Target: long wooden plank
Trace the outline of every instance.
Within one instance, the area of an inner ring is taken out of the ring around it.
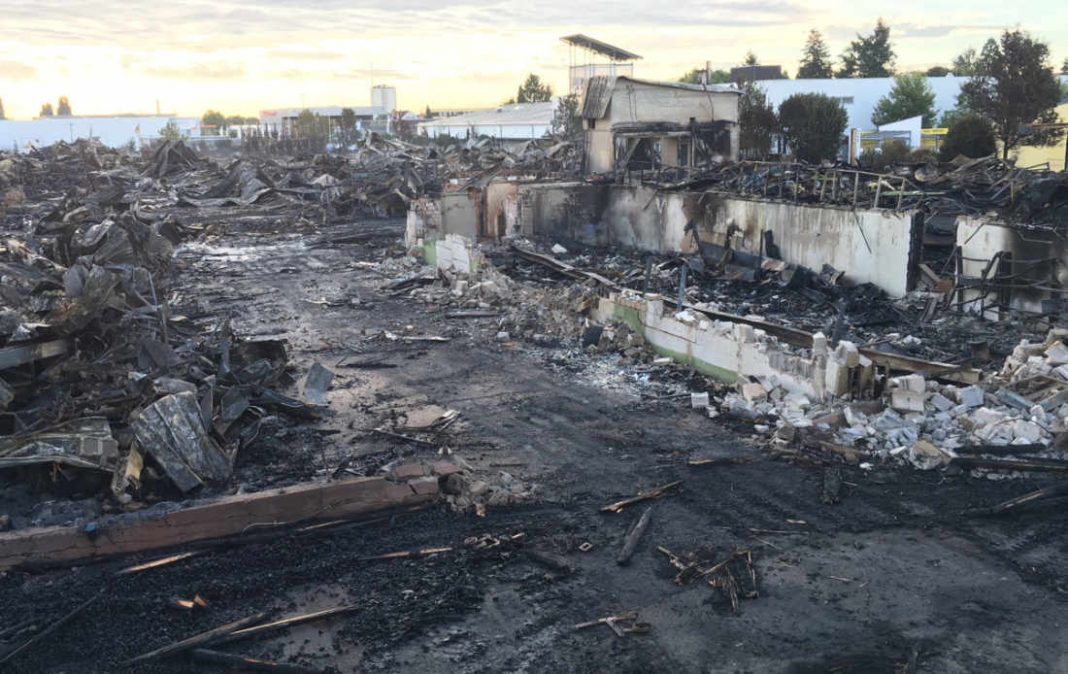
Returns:
[[[261,622],[267,615],[264,611],[233,622],[225,624],[195,635],[183,640],[143,654],[129,660],[126,664],[133,664],[180,653],[197,647],[229,634],[238,629]]]
[[[345,518],[389,508],[409,506],[430,502],[437,497],[437,482],[427,477],[416,484],[390,482],[380,476],[325,483],[307,484],[224,498],[206,504],[172,512],[154,518],[138,519],[131,517],[115,523],[100,522],[94,536],[87,535],[80,527],[44,527],[0,534],[0,570],[16,567],[58,563],[126,554],[174,546],[192,542],[225,537],[303,522]]]

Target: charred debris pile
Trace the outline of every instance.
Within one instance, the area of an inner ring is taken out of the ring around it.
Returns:
[[[961,157],[952,162],[941,164],[934,162],[895,165],[881,172],[843,166],[823,166],[795,163],[744,161],[706,166],[679,172],[636,174],[638,179],[664,189],[711,190],[760,198],[783,199],[799,203],[834,205],[847,207],[917,210],[928,216],[986,215],[994,214],[999,221],[1027,228],[1063,230],[1068,224],[1068,175],[1057,172],[1018,168],[992,156],[971,160]]]
[[[190,314],[196,304],[172,291],[169,270],[176,246],[199,233],[173,214],[184,198],[176,185],[205,181],[205,175],[222,173],[180,143],[166,143],[145,160],[138,160],[85,142],[11,159],[18,182],[7,187],[25,193],[25,200],[8,209],[7,223],[20,226],[0,244],[0,469],[29,479],[51,481],[54,492],[80,494],[111,491],[119,502],[184,493],[209,483],[224,483],[231,474],[235,455],[255,434],[259,419],[268,411],[307,416],[317,414],[318,408],[279,392],[289,384],[284,343],[275,340],[245,341],[231,332],[228,316],[214,317],[207,329]]]
[[[546,175],[568,170],[577,154],[567,142],[546,147],[533,143],[510,151],[486,140],[449,146],[421,146],[369,134],[346,156],[319,155],[281,159],[239,156],[223,165],[200,156],[180,141],[165,141],[140,155],[109,149],[92,142],[63,143],[22,154],[0,154],[0,466],[0,471],[49,482],[56,493],[86,494],[111,492],[120,501],[166,498],[210,484],[225,484],[232,474],[236,454],[255,438],[260,420],[271,413],[313,418],[323,410],[313,399],[295,399],[282,392],[296,382],[287,365],[286,345],[281,340],[245,340],[232,332],[228,316],[205,316],[197,300],[172,288],[172,256],[183,242],[212,235],[224,228],[240,231],[277,231],[279,227],[307,229],[371,217],[404,215],[410,200],[512,171]]]

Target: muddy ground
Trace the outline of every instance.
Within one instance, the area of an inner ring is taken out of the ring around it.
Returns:
[[[898,468],[843,469],[844,486],[839,504],[821,504],[822,466],[791,464],[766,454],[743,425],[708,419],[677,394],[701,383],[685,372],[639,372],[605,357],[589,358],[565,343],[554,348],[497,340],[494,318],[449,320],[429,306],[382,292],[379,285],[401,275],[395,266],[359,264],[396,257],[398,229],[363,244],[316,244],[353,229],[339,226],[319,239],[282,231],[221,235],[180,250],[176,263],[182,301],[206,324],[229,310],[240,334],[286,337],[298,374],[317,360],[337,373],[329,397],[334,416],[310,424],[267,418],[256,441],[240,455],[232,491],[259,489],[341,473],[367,474],[400,457],[431,457],[435,452],[367,432],[392,417],[451,407],[463,415],[443,442],[480,477],[531,494],[517,505],[488,505],[484,517],[439,506],[321,531],[292,534],[237,546],[213,547],[184,562],[135,575],[113,576],[136,558],[78,568],[0,575],[0,629],[29,620],[45,626],[96,594],[96,601],[73,621],[2,667],[4,672],[223,672],[182,658],[129,666],[122,663],[138,654],[260,610],[279,615],[346,604],[356,607],[345,616],[226,646],[225,650],[339,672],[1068,672],[1068,574],[1064,566],[1068,526],[1058,505],[997,519],[966,514],[1043,485],[1039,479],[995,480]],[[673,570],[658,545],[680,553],[707,546],[721,557],[739,547],[753,550],[760,596],[742,601],[736,614],[717,590],[699,583],[676,586]],[[605,515],[600,506],[675,479],[683,488],[655,502],[652,524],[629,567],[614,563],[624,535],[643,507]],[[575,632],[575,623],[635,610],[651,631],[618,638],[605,626]],[[362,561],[383,552],[455,545],[455,552],[408,560]],[[524,543],[480,550],[462,545],[469,536],[522,534]],[[531,549],[553,552],[575,567],[571,575],[548,567],[526,554]],[[170,599],[198,594],[211,604],[203,612],[170,609]],[[689,458],[736,457],[752,461],[731,465],[687,467]],[[382,334],[446,336],[448,343],[390,341]]]

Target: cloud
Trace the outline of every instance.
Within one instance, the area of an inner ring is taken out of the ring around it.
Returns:
[[[892,32],[896,31],[898,37],[909,38],[939,38],[948,36],[954,33],[970,33],[979,32],[995,34],[1003,30],[1004,26],[992,25],[964,25],[960,24],[948,25],[935,25],[923,26],[907,23],[903,23],[892,27]]]
[[[244,76],[246,71],[243,65],[225,63],[211,64],[196,64],[180,66],[157,66],[145,68],[143,72],[149,76],[177,79],[238,79]]]
[[[333,79],[369,79],[380,80],[384,79],[399,80],[406,80],[415,79],[412,74],[400,70],[389,68],[356,68],[346,71],[333,73]]]
[[[308,60],[317,61],[336,60],[345,58],[345,55],[339,52],[323,50],[300,50],[276,49],[269,52],[271,58],[282,60]]]
[[[31,65],[16,61],[0,60],[0,72],[4,79],[19,80],[26,80],[33,79],[37,74],[37,68]]]

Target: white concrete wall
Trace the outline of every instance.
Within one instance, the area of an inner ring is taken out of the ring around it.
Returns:
[[[708,210],[702,230],[702,238],[723,245],[725,232],[732,224],[740,229],[740,235],[733,238],[732,248],[756,254],[760,252],[762,231],[771,231],[784,261],[819,271],[825,263],[845,272],[846,279],[854,283],[871,282],[897,298],[907,293],[907,289],[913,214],[874,210],[856,210],[727,198],[721,198]]]
[[[685,230],[691,219],[697,223],[703,241],[725,245],[725,234],[732,224],[738,231],[730,243],[733,249],[754,254],[760,254],[762,232],[770,230],[785,262],[820,271],[824,262],[844,272],[847,280],[854,283],[872,282],[894,297],[907,293],[912,227],[912,214],[822,207],[732,198],[718,195],[678,192],[660,192],[648,187],[623,185],[579,185],[565,183],[519,186],[519,219],[524,221],[523,209],[533,209],[534,236],[573,240],[595,246],[621,246],[661,253],[696,252],[696,242]]]
[[[166,125],[172,120],[182,133],[188,135],[199,135],[199,120],[195,118],[158,116],[106,117],[74,117],[41,118],[32,120],[0,120],[0,149],[6,150],[25,151],[33,147],[44,147],[61,141],[69,142],[73,140],[95,138],[108,147],[120,147],[132,141],[139,144],[141,140],[148,141],[155,140]]]

